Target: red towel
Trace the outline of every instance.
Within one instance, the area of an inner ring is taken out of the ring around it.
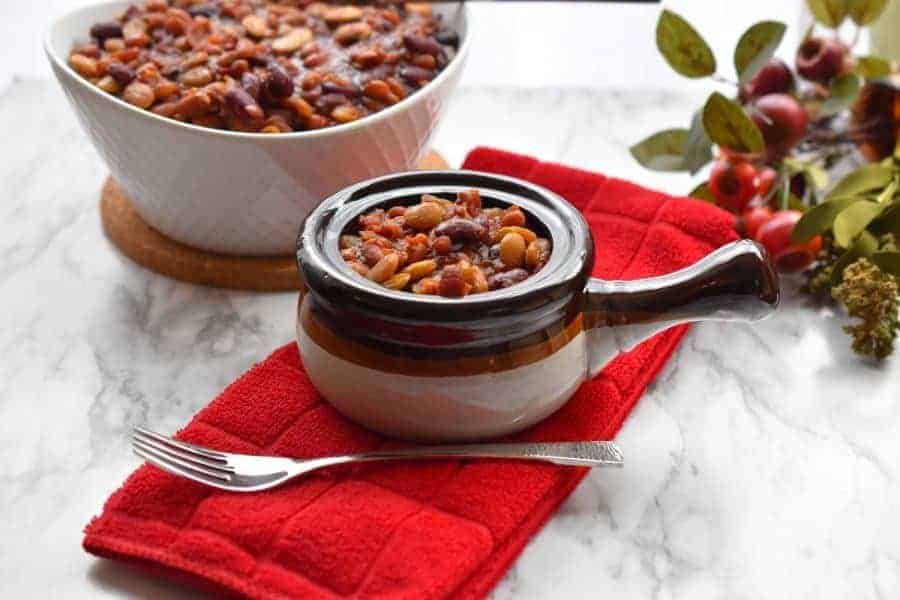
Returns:
[[[494,461],[450,461],[438,463],[371,465],[312,475],[267,493],[224,494],[143,465],[107,502],[101,515],[88,524],[83,545],[88,552],[142,566],[154,572],[208,589],[262,598],[304,597],[475,598],[486,596],[532,537],[585,475],[586,470],[530,463]],[[625,181],[481,147],[470,153],[463,167],[521,177],[560,193],[585,213],[597,240],[596,275],[607,278],[635,278],[668,272],[688,265],[717,247],[736,238],[728,214],[708,204],[651,191]],[[386,440],[348,422],[322,401],[305,374],[294,343],[282,347],[231,385],[180,432],[179,438],[223,450],[304,457],[373,449]],[[611,363],[600,376],[583,385],[571,401],[552,417],[517,437],[523,440],[611,440],[647,385],[674,351],[687,327],[669,329]]]

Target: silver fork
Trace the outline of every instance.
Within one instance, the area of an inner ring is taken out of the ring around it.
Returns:
[[[142,427],[135,427],[132,436],[133,452],[149,463],[169,473],[220,489],[237,492],[249,492],[269,489],[296,477],[321,468],[356,462],[426,459],[480,458],[518,459],[548,462],[560,465],[594,467],[598,466],[623,467],[622,453],[614,443],[601,441],[583,442],[521,443],[470,444],[466,445],[413,447],[307,459],[249,455],[223,452],[176,440]]]

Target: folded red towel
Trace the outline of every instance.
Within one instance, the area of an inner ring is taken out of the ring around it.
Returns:
[[[262,598],[300,597],[471,598],[486,596],[526,544],[585,475],[584,469],[501,461],[450,461],[438,463],[370,465],[314,475],[272,491],[252,494],[223,494],[144,465],[106,503],[102,514],[88,525],[83,547],[91,553],[139,565],[164,575],[214,590]],[[621,180],[481,147],[468,155],[463,168],[507,174],[530,180],[560,193],[584,212],[593,229],[597,245],[596,275],[607,278],[634,278],[664,273],[683,267],[736,237],[728,214],[708,204],[658,193]],[[179,438],[223,450],[304,457],[377,448],[385,440],[346,421],[318,396],[304,372],[294,343],[278,350],[231,385],[180,432]],[[573,399],[551,418],[519,436],[523,440],[611,439],[647,385],[674,350],[687,328],[683,326],[668,330],[611,363],[600,376],[582,386]]]

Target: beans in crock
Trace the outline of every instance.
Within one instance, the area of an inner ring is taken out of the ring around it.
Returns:
[[[529,227],[526,215],[518,206],[498,207],[483,207],[479,192],[473,189],[458,194],[455,201],[427,194],[422,196],[419,203],[410,206],[396,205],[386,209],[378,208],[360,216],[352,232],[341,235],[340,254],[351,269],[360,275],[391,289],[449,297],[460,297],[508,287],[526,279],[545,265],[551,253],[551,243]]]
[[[354,121],[393,105],[432,80],[453,58],[459,37],[443,28],[428,4],[361,6],[298,1],[278,3],[261,0],[150,0],[131,6],[114,21],[94,24],[87,33],[93,41],[74,47],[69,57],[69,66],[100,89],[138,107],[166,117],[207,127],[252,132],[275,133],[315,129]]]

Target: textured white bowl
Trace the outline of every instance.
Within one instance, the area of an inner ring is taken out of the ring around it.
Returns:
[[[359,121],[320,130],[282,134],[252,134],[204,128],[171,120],[137,108],[94,87],[68,67],[67,56],[76,42],[86,42],[91,24],[112,19],[128,2],[108,2],[73,10],[53,23],[44,44],[55,74],[71,102],[81,122],[115,178],[128,194],[142,218],[165,235],[188,245],[220,253],[247,255],[292,255],[301,221],[322,199],[357,181],[415,167],[425,150],[450,95],[458,81],[468,49],[468,8],[456,4],[436,5],[435,10],[444,15],[445,23],[460,33],[460,46],[456,56],[432,82],[400,103]]]

